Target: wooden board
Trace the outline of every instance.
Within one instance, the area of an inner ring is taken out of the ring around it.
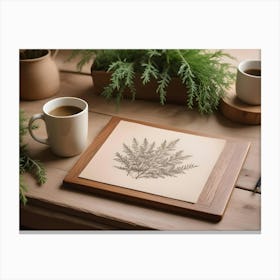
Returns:
[[[260,125],[261,123],[261,106],[255,106],[249,105],[243,102],[238,98],[234,92],[235,91],[229,91],[225,97],[221,100],[220,106],[220,110],[225,117],[235,122],[252,125]]]
[[[119,199],[129,203],[140,203],[151,207],[155,207],[167,211],[173,211],[185,215],[189,215],[214,221],[219,221],[222,217],[224,213],[239,173],[247,154],[250,144],[249,142],[239,141],[232,139],[227,139],[224,149],[221,154],[201,193],[197,203],[192,203],[152,194],[138,191],[117,186],[89,180],[78,177],[81,172],[100,148],[111,133],[121,120],[128,121],[159,128],[180,132],[209,137],[209,135],[204,135],[188,131],[140,121],[133,121],[128,119],[113,117],[80,158],[64,179],[64,186],[90,191],[100,195],[115,199]]]

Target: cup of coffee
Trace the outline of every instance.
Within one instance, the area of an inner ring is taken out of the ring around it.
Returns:
[[[261,105],[261,60],[245,60],[240,63],[238,67],[236,81],[236,94],[239,99],[244,102],[250,105]]]
[[[39,142],[50,146],[53,153],[59,156],[68,157],[80,154],[85,148],[87,143],[88,123],[88,104],[84,100],[73,97],[62,97],[53,99],[45,104],[43,107],[43,113],[33,115],[30,119],[29,124],[29,131],[33,139]],[[41,119],[45,121],[48,138],[42,139],[36,136],[31,128],[33,123],[36,119]]]

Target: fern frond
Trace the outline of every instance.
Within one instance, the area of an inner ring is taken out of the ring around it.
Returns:
[[[20,157],[20,174],[22,174],[25,172],[30,172],[34,177],[39,185],[41,185],[45,183],[47,179],[46,171],[45,170],[41,162],[37,160],[32,159],[27,153],[27,150],[22,150],[21,148]]]
[[[111,75],[111,83],[107,86],[105,87],[103,93],[101,94],[107,98],[110,98],[114,96],[114,92],[115,93],[115,97],[117,104],[118,106],[123,96],[123,92],[127,86],[130,90],[132,94],[132,99],[134,99],[136,94],[136,92],[134,84],[134,79],[135,75],[133,65],[134,64],[124,61],[119,60],[114,62],[109,65],[108,72],[112,72]]]
[[[141,78],[144,85],[151,81],[151,78],[157,79],[159,74],[159,72],[157,68],[150,62],[146,62],[148,63],[142,63],[142,67],[144,67],[143,74],[142,72]]]
[[[231,85],[234,80],[235,74],[231,70],[230,64],[226,63],[221,63],[220,60],[224,55],[224,53],[220,51],[214,52],[209,52],[201,50],[178,50],[179,54],[182,60],[182,64],[178,72],[178,73],[188,90],[188,97],[187,104],[190,109],[196,104],[199,112],[203,114],[208,114],[217,109],[220,99],[224,96],[225,90]]]
[[[111,99],[113,95],[114,91],[114,86],[113,88],[112,84],[107,85],[109,86],[104,87],[103,92],[100,94],[103,96],[107,99]]]
[[[160,80],[158,82],[158,86],[156,92],[159,94],[160,98],[160,102],[163,106],[164,105],[166,101],[167,87],[171,79],[170,75],[168,73],[168,69],[166,69],[160,76]]]
[[[161,56],[162,52],[161,54],[161,50],[157,50],[149,49],[148,51],[147,49],[147,54],[149,58],[152,58],[154,56]]]
[[[95,58],[98,52],[97,50],[90,50],[92,49],[86,50],[87,49],[82,50],[76,49],[77,50],[73,50],[70,55],[66,60],[67,62],[72,60],[78,57],[80,57],[80,59],[76,66],[77,70],[80,71],[81,71],[84,66],[89,63],[93,61]]]

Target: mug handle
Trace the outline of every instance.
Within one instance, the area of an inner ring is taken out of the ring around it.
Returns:
[[[28,126],[29,132],[33,139],[43,144],[49,145],[49,143],[48,138],[43,139],[38,137],[34,135],[32,127],[33,122],[38,119],[41,119],[45,121],[44,116],[44,114],[40,113],[41,114],[36,114],[34,115],[30,118]]]

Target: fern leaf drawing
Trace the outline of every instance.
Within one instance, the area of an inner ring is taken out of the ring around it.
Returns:
[[[155,142],[150,143],[145,137],[141,145],[136,138],[133,138],[131,145],[123,144],[123,153],[117,152],[114,159],[119,165],[113,166],[120,170],[125,171],[127,175],[135,179],[146,178],[151,178],[155,179],[159,178],[174,177],[183,174],[188,170],[198,167],[198,165],[191,163],[186,163],[184,162],[192,156],[190,155],[184,155],[184,151],[175,149],[179,139],[168,142],[165,140],[159,145],[157,147]]]

